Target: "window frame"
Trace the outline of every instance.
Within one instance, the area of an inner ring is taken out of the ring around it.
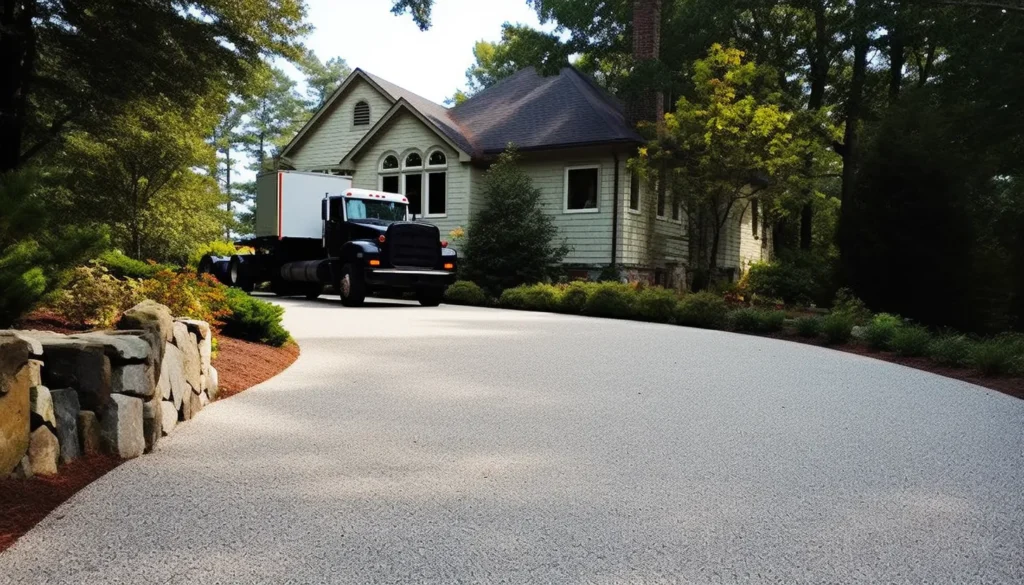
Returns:
[[[404,153],[400,160],[400,169],[403,173],[421,171],[426,167],[424,165],[425,161],[422,152],[416,149],[410,149]],[[414,154],[420,157],[420,164],[417,166],[410,166],[407,164],[409,156],[413,155]]]
[[[638,173],[634,171],[630,171],[630,178],[628,184],[630,191],[629,195],[626,199],[626,209],[628,213],[637,214],[637,215],[642,214],[642,180]],[[637,208],[632,207],[633,188],[634,179],[637,187],[636,192]]]
[[[447,212],[448,206],[447,197],[449,189],[449,174],[446,167],[437,166],[432,170],[426,170],[423,172],[424,190],[422,209],[424,212],[420,217],[427,218],[445,218],[448,216]],[[429,204],[432,196],[430,192],[430,174],[444,174],[444,213],[438,214],[433,214],[429,213],[430,206]]]
[[[600,213],[601,209],[601,165],[596,163],[591,164],[585,164],[568,166],[564,167],[563,174],[563,214],[569,214],[594,213]],[[596,170],[596,185],[595,202],[596,206],[593,208],[569,209],[569,178],[570,172],[576,170]]]
[[[656,186],[655,201],[655,215],[656,219],[667,221],[670,221],[669,216],[667,213],[669,209],[669,192],[667,188],[663,190],[660,180]],[[662,207],[659,214],[659,207]]]

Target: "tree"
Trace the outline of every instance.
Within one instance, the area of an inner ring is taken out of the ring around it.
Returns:
[[[477,42],[473,49],[475,62],[466,72],[468,92],[470,95],[488,87],[526,67],[535,66],[541,74],[557,74],[559,70],[569,64],[568,54],[556,35],[541,32],[527,26],[504,23],[500,42],[494,43],[482,40]]]
[[[307,108],[311,111],[315,111],[321,107],[351,72],[346,60],[340,57],[334,57],[323,62],[312,51],[308,51],[299,64],[307,85],[306,96]]]
[[[215,91],[232,90],[244,85],[264,54],[299,58],[297,38],[310,27],[302,22],[306,11],[302,0],[224,2],[217,0],[197,0],[183,5],[173,2],[139,2],[126,0],[3,0],[0,10],[0,172],[15,169],[38,155],[71,130],[101,130],[107,120],[133,101],[161,96],[185,108],[193,107]]]
[[[485,174],[483,192],[483,207],[473,218],[466,232],[465,261],[461,270],[464,277],[478,284],[496,297],[502,290],[523,284],[541,282],[556,276],[561,268],[561,261],[569,251],[565,244],[555,242],[557,230],[552,218],[541,210],[541,194],[529,177],[518,165],[519,154],[511,147],[501,155]]]
[[[240,129],[244,112],[242,103],[230,102],[228,111],[221,119],[214,130],[211,142],[217,153],[216,163],[211,173],[218,181],[226,198],[226,210],[229,216],[233,216],[233,206],[243,203],[243,197],[233,182],[232,172],[237,170],[236,164],[238,160],[235,155],[243,140]],[[232,226],[228,225],[225,229],[225,238],[231,239]]]
[[[693,288],[701,289],[715,278],[722,234],[727,223],[745,202],[757,200],[766,212],[774,208],[782,195],[800,185],[799,169],[811,145],[795,113],[786,110],[775,84],[775,72],[743,60],[743,51],[714,44],[705,58],[694,63],[694,98],[680,97],[673,112],[665,115],[664,126],[631,164],[652,184],[652,190],[664,189],[682,202],[687,212],[691,250],[690,266],[696,275]]]
[[[199,171],[215,165],[215,150],[206,139],[216,121],[216,115],[201,107],[181,111],[165,99],[134,103],[125,113],[109,120],[103,133],[75,132],[68,136],[66,153],[59,163],[66,171],[61,180],[72,194],[72,205],[81,223],[109,226],[113,243],[134,259],[186,259],[192,245],[220,237],[228,219],[220,208],[224,203],[213,176]]]
[[[245,99],[243,105],[244,118],[240,134],[243,148],[254,160],[250,170],[261,172],[272,168],[272,159],[279,150],[284,147],[308,116],[305,104],[295,88],[297,84],[284,71],[276,67],[267,66],[261,74],[261,79],[250,96]]]
[[[410,13],[414,21],[421,30],[429,30],[431,23],[431,11],[434,0],[392,0],[392,13],[396,15],[401,15],[407,12]]]

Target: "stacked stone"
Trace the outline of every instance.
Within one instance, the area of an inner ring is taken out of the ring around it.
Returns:
[[[83,455],[102,451],[127,459],[154,450],[161,436],[168,434],[179,421],[188,420],[217,395],[217,372],[210,364],[212,337],[209,324],[197,320],[174,320],[166,306],[146,300],[124,314],[116,331],[63,335],[50,332],[0,332],[0,478],[11,473],[20,476],[57,473],[57,463],[66,463]]]

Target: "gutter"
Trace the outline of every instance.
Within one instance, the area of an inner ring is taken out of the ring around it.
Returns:
[[[616,266],[616,255],[617,233],[619,213],[619,156],[618,152],[613,152],[614,169],[613,190],[613,217],[611,246],[611,263],[612,268]]]

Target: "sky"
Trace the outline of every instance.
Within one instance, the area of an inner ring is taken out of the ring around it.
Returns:
[[[496,41],[500,39],[502,24],[506,22],[527,24],[536,28],[542,28],[534,11],[524,0],[436,0],[432,12],[432,28],[424,32],[419,31],[409,14],[395,15],[391,13],[392,0],[308,0],[308,20],[316,29],[306,40],[306,44],[323,60],[338,56],[344,58],[352,69],[359,67],[438,103],[453,95],[456,89],[465,87],[465,71],[473,62],[472,48],[477,40]]]

